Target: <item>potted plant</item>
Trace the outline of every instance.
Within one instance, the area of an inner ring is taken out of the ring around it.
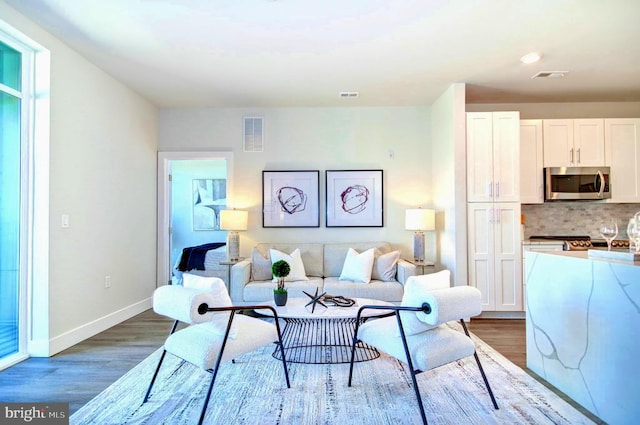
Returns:
[[[277,306],[283,306],[286,304],[288,295],[287,290],[285,287],[285,278],[290,272],[290,266],[285,260],[279,260],[272,264],[272,272],[273,276],[277,279],[277,286],[274,290],[274,301]]]

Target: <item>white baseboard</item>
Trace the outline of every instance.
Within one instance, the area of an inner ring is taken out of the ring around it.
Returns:
[[[497,311],[483,311],[477,318],[496,319],[525,319],[526,313],[524,312],[519,312]]]
[[[151,308],[152,304],[152,299],[148,298],[81,326],[48,340],[33,340],[29,342],[28,346],[29,355],[33,357],[49,357],[58,353],[70,347],[137,315]]]

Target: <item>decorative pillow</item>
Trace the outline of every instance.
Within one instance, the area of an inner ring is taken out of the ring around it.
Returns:
[[[309,280],[306,274],[303,262],[302,263],[301,254],[299,248],[296,248],[290,255],[274,249],[270,249],[271,264],[272,264],[280,260],[286,261],[290,267],[290,273],[285,279],[286,282],[305,280]],[[278,280],[275,276],[273,278],[274,283]]]
[[[353,248],[349,248],[348,252],[345,259],[339,280],[348,280],[356,282],[369,283],[371,280],[372,271],[374,260],[374,248],[369,249],[359,254]]]
[[[228,293],[225,283],[222,279],[215,277],[205,277],[187,273],[183,273],[183,287],[188,288],[203,290],[211,293],[215,301],[210,307],[225,307],[233,305]],[[224,336],[230,312],[214,312],[211,319],[212,326],[211,330],[220,335]],[[229,338],[236,338],[238,331],[237,327],[234,323],[230,329]]]
[[[374,280],[381,280],[387,282],[395,280],[397,268],[397,263],[400,257],[400,251],[393,251],[386,254],[376,256],[373,265],[371,277]],[[375,253],[378,253],[377,249]]]
[[[252,253],[251,268],[252,280],[257,281],[264,281],[271,280],[273,277],[271,269],[271,258],[265,257],[255,246]]]
[[[433,291],[450,287],[450,270],[444,270],[439,272],[426,275],[416,276],[409,277],[404,287],[404,292],[401,306],[412,307],[420,307],[429,293]],[[400,313],[404,330],[407,336],[419,333],[435,328],[436,326],[427,324],[418,318],[425,315],[420,312],[409,312],[405,311]],[[396,335],[401,335],[398,330]]]

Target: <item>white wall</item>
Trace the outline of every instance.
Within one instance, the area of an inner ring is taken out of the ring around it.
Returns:
[[[36,270],[35,295],[49,292],[49,305],[34,312],[36,326],[30,346],[31,355],[50,355],[68,347],[148,308],[155,285],[156,241],[156,109],[148,102],[1,1],[0,14],[5,22],[50,51],[51,57],[51,92],[38,95],[50,97],[49,248],[49,271]],[[70,229],[61,229],[61,214],[70,214]],[[107,275],[111,276],[111,289],[105,289],[104,280]]]
[[[273,241],[292,242],[303,240],[312,242],[385,240],[390,242],[406,256],[412,255],[412,233],[404,229],[404,212],[407,207],[430,206],[432,177],[429,143],[428,107],[391,107],[351,108],[338,108],[210,109],[164,109],[159,112],[159,151],[233,149],[234,155],[234,207],[249,210],[249,230],[241,233],[241,255],[248,256],[256,243]],[[384,228],[325,228],[324,170],[357,169],[384,169]],[[320,185],[321,227],[300,229],[274,228],[262,228],[262,170],[306,170],[321,171]],[[261,153],[244,153],[242,147],[242,128],[243,116],[263,115],[265,122],[265,151]],[[388,150],[393,150],[394,159],[388,157]],[[434,250],[427,245],[427,251],[433,255]],[[427,243],[433,245],[433,237]]]
[[[431,124],[431,158],[433,170],[433,198],[437,212],[438,248],[439,257],[436,262],[439,269],[449,269],[452,273],[453,284],[457,286],[467,284],[466,196],[466,157],[465,128],[466,124],[464,107],[465,91],[465,84],[453,84],[432,105],[430,118]]]

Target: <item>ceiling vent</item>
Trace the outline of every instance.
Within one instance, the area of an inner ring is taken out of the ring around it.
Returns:
[[[243,134],[244,142],[243,144],[244,152],[264,152],[264,117],[244,117],[244,127]]]
[[[532,79],[539,78],[559,78],[564,77],[567,73],[568,75],[568,71],[540,71],[531,77]]]
[[[359,96],[359,92],[340,92],[339,95],[340,98],[356,98]]]

